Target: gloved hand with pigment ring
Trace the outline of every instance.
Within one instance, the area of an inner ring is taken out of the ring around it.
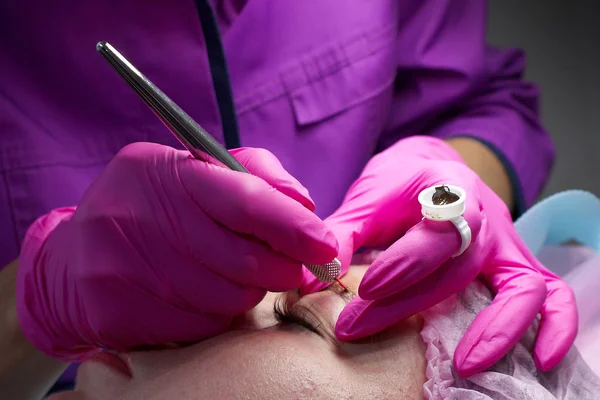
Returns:
[[[479,314],[456,350],[454,364],[460,375],[468,376],[486,369],[503,357],[522,336],[540,312],[541,318],[534,354],[538,367],[545,371],[553,368],[565,355],[574,341],[577,329],[577,311],[572,291],[565,282],[542,266],[528,250],[515,231],[509,211],[504,203],[463,161],[456,151],[440,139],[428,137],[412,137],[401,141],[372,159],[349,190],[341,206],[326,222],[337,236],[340,247],[339,257],[345,271],[354,252],[362,247],[382,247],[387,248],[371,265],[363,279],[356,298],[343,310],[337,323],[336,334],[341,340],[354,340],[373,334],[431,306],[460,291],[479,276],[497,293],[492,304]],[[452,192],[461,190],[460,208],[464,206],[463,221],[454,220],[463,233],[451,221],[436,221],[436,215],[427,214],[433,207],[422,207],[418,199],[430,196],[449,204],[442,207],[453,208]],[[302,291],[307,292],[320,289],[322,285],[306,273]],[[463,243],[468,245],[465,252],[459,255]],[[465,221],[471,230],[469,239]]]
[[[252,174],[243,174],[218,165],[193,159],[188,152],[150,143],[135,143],[123,149],[85,193],[78,207],[56,210],[38,219],[28,230],[19,261],[17,287],[17,308],[20,325],[27,338],[38,348],[53,357],[65,361],[80,361],[105,348],[124,351],[141,346],[161,345],[170,342],[190,342],[216,335],[227,329],[233,317],[248,311],[262,300],[267,291],[282,291],[297,288],[302,280],[302,261],[319,264],[331,261],[338,252],[336,237],[313,212],[315,207],[305,188],[285,171],[277,159],[266,150],[246,148],[231,152]]]

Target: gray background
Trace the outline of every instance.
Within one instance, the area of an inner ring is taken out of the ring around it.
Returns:
[[[494,45],[523,48],[527,55],[527,67],[526,78],[537,84],[541,91],[542,120],[554,139],[557,150],[557,158],[551,178],[541,198],[558,191],[569,189],[585,189],[600,196],[600,179],[598,175],[600,158],[600,14],[592,12],[594,6],[598,9],[598,3],[592,0],[563,1],[559,0],[490,0],[488,41]]]

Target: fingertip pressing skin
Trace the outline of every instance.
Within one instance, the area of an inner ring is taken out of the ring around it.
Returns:
[[[425,278],[451,258],[460,246],[460,236],[452,224],[448,223],[438,223],[434,225],[423,223],[419,223],[391,246],[380,256],[375,260],[365,275],[359,289],[359,294],[363,300],[374,300],[384,298],[400,292],[406,288]],[[431,244],[436,243],[436,249],[432,251]]]
[[[479,268],[460,267],[460,259],[455,259],[444,264],[439,268],[432,272],[428,278],[420,281],[400,292],[386,298],[375,300],[365,300],[360,297],[355,297],[352,301],[341,313],[335,331],[343,338],[351,340],[367,336],[387,327],[396,322],[407,318],[433,306],[449,296],[465,288],[467,284],[476,278]]]
[[[363,336],[362,335],[353,330],[351,321],[355,318],[350,311],[349,313],[346,309],[342,312],[346,314],[344,316],[340,315],[340,317],[336,323],[335,332],[337,339],[343,342],[351,341],[359,339]]]
[[[364,300],[357,296],[343,309],[339,316],[335,329],[336,337],[341,341],[351,341],[360,339],[376,333],[397,322],[396,318],[386,318],[385,320],[381,317],[385,313],[368,313],[368,309],[372,302]]]

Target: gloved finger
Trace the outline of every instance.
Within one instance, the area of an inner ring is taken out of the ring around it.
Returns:
[[[323,282],[318,279],[310,270],[303,266],[303,275],[302,280],[300,286],[300,295],[303,296],[307,294],[314,293],[321,291],[332,285],[335,282]],[[342,270],[340,274],[340,277],[344,276],[347,271],[347,267],[342,266]]]
[[[480,267],[474,264],[466,263],[461,265],[460,257],[444,264],[433,272],[428,278],[418,282],[397,294],[378,300],[365,300],[357,296],[346,306],[339,316],[336,326],[336,335],[340,341],[348,341],[363,338],[376,333],[393,325],[419,312],[426,310],[450,296],[462,290],[477,277]]]
[[[315,211],[315,205],[307,190],[297,179],[287,172],[274,154],[265,149],[259,148],[237,148],[229,151],[251,174],[259,177],[287,196],[292,198],[311,211]]]
[[[354,238],[356,233],[352,223],[344,224],[339,224],[333,223],[329,220],[325,220],[326,225],[329,227],[336,237],[339,247],[339,251],[337,257],[341,264],[341,272],[339,277],[344,276],[347,272],[356,246]],[[303,266],[303,275],[302,282],[300,286],[300,294],[303,295],[320,291],[331,285],[332,283],[321,282],[307,269]]]
[[[174,274],[168,278],[173,288],[173,292],[166,296],[165,300],[174,305],[190,311],[223,315],[236,316],[242,314],[257,305],[264,297],[267,291],[261,288],[237,284],[221,277],[215,272],[205,268],[195,268],[194,274]],[[193,264],[188,262],[188,267],[193,268]]]
[[[264,242],[247,235],[240,235],[213,221],[199,209],[187,213],[188,217],[197,222],[198,225],[204,227],[200,235],[195,224],[184,224],[180,225],[181,236],[186,243],[193,260],[201,260],[201,265],[195,262],[193,271],[187,271],[188,276],[195,276],[197,270],[209,268],[221,278],[240,285],[261,288],[274,292],[279,292],[297,288],[302,279],[302,263],[274,250]],[[167,265],[178,265],[172,260],[163,260]],[[195,277],[190,279],[192,284],[200,278]]]
[[[260,302],[267,289],[238,282],[244,279],[254,284],[263,280],[270,286],[279,286],[283,283],[289,286],[285,289],[295,288],[300,279],[301,270],[299,263],[281,268],[279,264],[272,264],[270,269],[249,268],[245,259],[254,257],[256,249],[229,231],[223,243],[229,243],[250,256],[240,257],[225,248],[218,250],[210,239],[216,237],[223,228],[212,229],[205,235],[193,235],[183,230],[183,235],[195,240],[205,240],[204,251],[199,255],[169,250],[167,246],[163,252],[154,252],[151,260],[141,246],[126,238],[118,225],[107,219],[97,219],[84,226],[89,231],[80,231],[73,239],[74,256],[81,254],[91,255],[85,269],[78,271],[77,281],[81,291],[85,291],[87,300],[101,302],[107,300],[107,291],[129,296],[128,289],[139,291],[140,297],[133,303],[123,303],[131,307],[142,299],[146,300],[151,295],[173,304],[186,304],[186,309],[211,313],[235,315]],[[96,240],[93,233],[103,231],[103,240]],[[87,305],[89,309],[101,308],[102,304]],[[123,265],[134,265],[143,267],[123,269]],[[255,244],[268,250],[264,244]],[[263,251],[268,254],[277,254],[272,251]],[[231,238],[241,243],[230,242]],[[120,262],[114,261],[117,256]],[[197,260],[202,260],[203,266]],[[276,257],[275,262],[281,261]]]
[[[578,312],[575,297],[573,292],[566,282],[559,278],[546,278],[546,285],[548,289],[548,295],[541,309],[541,318],[538,330],[534,351],[534,360],[539,369],[543,371],[548,371],[555,367],[565,356],[575,341],[578,329]]]
[[[275,189],[261,178],[247,174],[243,174],[193,159],[187,159],[179,165],[178,176],[184,188],[198,207],[216,221],[235,232],[252,236],[267,243],[271,248],[293,259],[315,264],[330,262],[337,254],[338,248],[336,238],[321,219],[294,200]]]
[[[521,267],[516,271],[514,267],[496,266],[493,270],[494,278],[490,281],[497,294],[491,304],[480,312],[466,331],[465,335],[456,348],[454,358],[454,367],[461,377],[465,378],[489,368],[501,359],[522,337],[535,319],[546,298],[547,290],[543,277],[532,269]]]
[[[208,313],[202,313],[181,308],[156,298],[153,302],[144,302],[144,307],[140,308],[128,307],[130,311],[120,314],[123,319],[114,321],[114,309],[110,307],[103,307],[97,308],[98,312],[107,314],[103,315],[98,315],[93,319],[98,326],[92,325],[87,333],[89,343],[97,343],[99,346],[123,352],[142,346],[155,346],[170,342],[185,343],[195,342],[218,335],[226,331],[233,318],[233,316]],[[135,287],[118,299],[126,302],[120,304],[136,304],[135,299],[143,294],[143,289]],[[122,329],[106,330],[102,326],[124,325],[124,319],[129,327],[135,327],[137,335],[124,335]],[[96,338],[94,332],[102,332],[102,338]],[[143,310],[151,310],[151,314],[141,311]],[[127,302],[128,299],[134,303]]]
[[[275,251],[265,244],[251,238],[240,237],[229,232],[224,230],[214,235],[212,241],[217,237],[222,236],[223,243],[227,243],[232,247],[219,247],[199,255],[215,272],[233,282],[246,286],[252,286],[262,288],[272,292],[282,292],[297,288],[302,280],[302,263]],[[206,242],[198,248],[208,248],[212,242],[205,238],[197,238]]]
[[[544,304],[540,310],[541,316],[534,351],[534,360],[538,368],[543,371],[548,371],[555,367],[565,356],[574,342],[578,332],[578,311],[575,296],[569,285],[557,275],[545,267],[531,252],[521,240],[515,244],[528,262],[532,265],[534,269],[542,275],[546,283],[548,294]]]
[[[428,276],[436,269],[449,260],[460,248],[462,241],[460,234],[455,226],[451,222],[431,221],[425,219],[415,225],[402,237],[398,240],[370,267],[362,281],[359,290],[361,297],[365,299],[379,299],[400,292],[422,280],[429,280]],[[469,225],[472,237],[472,242],[476,242],[478,236],[485,221],[481,205],[478,191],[474,188],[467,193],[463,217]],[[473,250],[469,248],[458,258],[461,262],[460,268],[472,258]]]
[[[351,259],[351,265],[370,265],[381,256],[384,252],[384,250],[378,249],[368,249],[354,254]]]
[[[401,238],[393,244],[379,257],[374,261],[365,274],[359,287],[359,295],[366,300],[374,300],[384,298],[399,292],[412,285],[424,279],[452,257],[458,250],[461,244],[461,237],[457,230],[451,222],[438,222],[423,220],[417,224]]]
[[[422,280],[427,280],[429,275],[452,257],[460,248],[462,239],[456,227],[451,222],[431,221],[425,219],[415,225],[402,237],[398,240],[373,263],[363,278],[358,291],[362,298],[375,300],[398,293]],[[467,194],[465,212],[463,216],[468,223],[471,230],[472,242],[476,241],[482,226],[485,221],[482,211],[477,190],[473,189],[470,194]],[[469,248],[457,259],[461,261],[458,268],[463,268],[462,264],[468,263],[474,250]]]
[[[242,286],[220,276],[216,273],[206,268],[200,268],[190,259],[183,255],[172,259],[170,266],[175,266],[179,271],[175,273],[155,268],[148,268],[148,275],[161,273],[161,286],[152,285],[153,279],[139,274],[137,270],[127,271],[120,270],[120,275],[112,274],[110,278],[118,282],[102,281],[95,279],[82,279],[80,286],[90,295],[86,297],[90,301],[107,301],[105,294],[108,289],[131,299],[123,304],[136,309],[144,309],[149,297],[159,299],[175,307],[183,309],[196,313],[207,313],[234,316],[246,312],[262,300],[268,290],[256,287]],[[90,265],[90,269],[97,271],[111,259],[103,259],[102,253],[98,253],[94,265]],[[143,263],[142,257],[131,252],[128,256],[129,261]],[[99,304],[86,304],[93,309],[104,308]]]

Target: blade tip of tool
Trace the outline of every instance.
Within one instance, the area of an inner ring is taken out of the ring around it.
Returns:
[[[346,291],[348,291],[348,287],[343,283],[341,281],[339,278],[336,278],[335,281]]]

